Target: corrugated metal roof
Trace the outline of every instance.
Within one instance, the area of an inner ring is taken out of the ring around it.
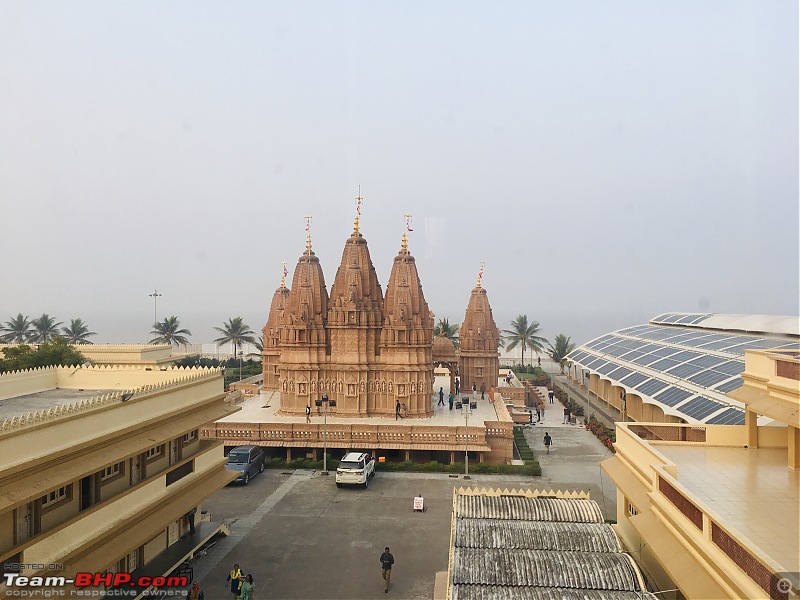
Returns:
[[[649,593],[645,594],[639,592],[599,590],[580,590],[560,588],[528,587],[513,587],[482,585],[462,585],[453,586],[452,600],[639,600],[656,598]]]
[[[476,584],[604,590],[639,591],[640,587],[637,570],[628,555],[621,553],[550,551],[519,549],[515,550],[484,548],[454,548],[453,584]]]
[[[473,519],[462,518],[457,520],[454,543],[456,547],[556,550],[591,552],[620,552],[621,548],[616,535],[610,525],[593,523],[570,523],[542,522],[521,520]]]
[[[621,591],[574,590],[559,588],[510,587],[475,585],[458,585],[453,588],[453,600],[634,600],[655,599],[655,597],[648,593]]]
[[[458,495],[456,505],[456,518],[507,519],[572,523],[603,523],[604,519],[599,507],[594,501],[578,499],[550,498],[528,498],[516,496],[474,496]]]

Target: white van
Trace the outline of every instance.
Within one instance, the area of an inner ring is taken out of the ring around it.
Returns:
[[[338,488],[345,484],[363,485],[364,489],[368,487],[369,479],[375,475],[375,461],[368,453],[358,452],[348,452],[341,460],[336,472],[336,484]]]

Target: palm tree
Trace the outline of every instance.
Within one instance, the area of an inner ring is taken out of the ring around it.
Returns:
[[[167,344],[179,346],[188,344],[188,340],[186,336],[192,335],[189,330],[180,328],[180,323],[176,316],[172,316],[164,319],[164,321],[155,323],[151,333],[156,336],[148,343],[155,344]]]
[[[70,344],[92,344],[92,342],[88,340],[88,337],[97,334],[94,332],[90,332],[85,322],[84,322],[80,318],[76,319],[72,319],[69,327],[62,327],[63,336]]]
[[[458,347],[459,343],[459,338],[458,334],[459,328],[459,324],[450,324],[448,318],[442,318],[435,326],[433,332],[434,336],[443,336],[450,340]]]
[[[0,332],[6,332],[0,336],[0,341],[11,343],[24,343],[28,341],[32,334],[31,323],[28,317],[19,313],[16,317],[9,320],[4,325],[0,325]]]
[[[561,374],[564,374],[564,368],[567,355],[573,351],[575,347],[575,344],[570,342],[570,337],[568,337],[563,334],[558,334],[555,339],[555,344],[548,342],[549,347],[547,351],[548,356],[560,366],[561,370]]]
[[[214,342],[218,344],[222,344],[230,342],[234,345],[235,355],[239,355],[240,369],[240,379],[241,381],[242,363],[242,358],[240,349],[243,343],[247,342],[253,344],[257,343],[254,332],[243,321],[242,317],[229,318],[228,323],[223,323],[222,327],[214,327],[214,329],[223,334],[222,337],[215,339]]]
[[[38,318],[31,321],[31,323],[33,330],[30,340],[34,342],[45,343],[52,341],[55,336],[59,335],[59,328],[62,324],[62,322],[55,322],[55,319],[44,313]]]
[[[524,359],[525,348],[528,348],[538,353],[544,351],[543,343],[548,341],[544,338],[536,335],[539,331],[540,327],[539,322],[533,321],[529,324],[527,315],[518,315],[518,317],[511,322],[511,329],[502,331],[501,333],[507,345],[504,347],[508,350],[512,350],[519,344],[522,350],[522,366],[525,366]]]

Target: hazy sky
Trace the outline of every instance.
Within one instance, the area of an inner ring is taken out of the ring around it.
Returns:
[[[285,259],[291,273],[305,246],[304,214],[311,213],[313,245],[330,287],[352,226],[359,183],[364,197],[361,225],[384,291],[403,228],[403,213],[414,214],[409,247],[415,256],[428,303],[436,315],[460,323],[482,259],[486,262],[484,284],[500,328],[521,312],[540,322],[547,339],[563,332],[579,343],[670,310],[798,315],[798,7],[796,1],[414,2],[52,2],[0,0],[0,218],[3,245],[0,321],[21,313],[85,319],[100,342],[147,342],[153,320],[153,288],[159,289],[158,319],[175,314],[197,344],[217,337],[212,327],[238,315],[260,332]]]

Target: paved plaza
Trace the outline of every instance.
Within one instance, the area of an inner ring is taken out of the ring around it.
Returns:
[[[609,452],[587,431],[579,426],[561,425],[562,405],[548,403],[544,423],[526,428],[525,433],[543,469],[543,477],[473,475],[469,481],[446,474],[396,473],[377,473],[367,489],[335,487],[334,478],[309,471],[266,471],[252,480],[248,486],[227,486],[203,504],[215,521],[224,520],[231,524],[231,536],[220,540],[207,555],[194,561],[195,574],[209,600],[232,598],[225,585],[226,575],[235,562],[255,578],[258,599],[357,599],[384,596],[379,557],[385,546],[389,546],[396,560],[389,597],[408,599],[432,599],[436,572],[447,571],[453,487],[461,486],[578,490],[589,490],[608,519],[616,514],[614,485],[602,475],[598,464]],[[550,455],[544,455],[542,440],[546,429],[555,440]],[[425,513],[413,512],[413,498],[418,495],[425,497]]]

